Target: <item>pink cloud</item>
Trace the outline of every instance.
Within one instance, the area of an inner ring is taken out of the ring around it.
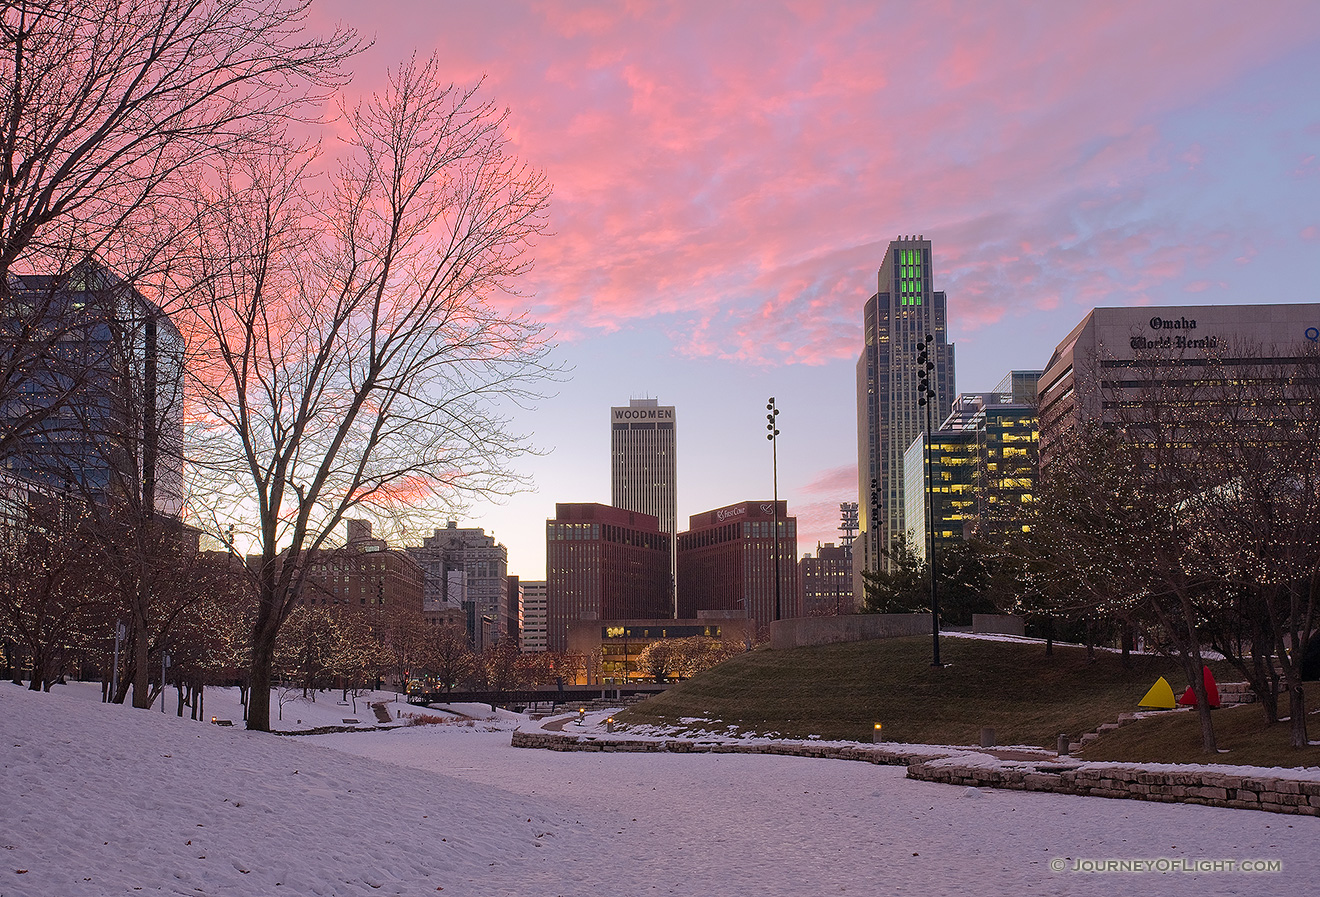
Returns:
[[[846,465],[818,472],[815,477],[805,485],[801,487],[801,491],[811,494],[844,495],[839,500],[850,500],[846,496],[855,492],[858,482],[856,465]]]
[[[1311,242],[1320,239],[1320,228],[1315,225],[1311,225],[1302,229],[1300,236],[1304,241]]]
[[[829,542],[838,545],[841,541],[838,527],[840,520],[840,514],[837,502],[812,502],[794,504],[789,507],[789,513],[797,518],[798,546],[799,553],[815,553],[817,544]]]
[[[1203,164],[1202,145],[1168,141],[1160,127],[1165,116],[1197,104],[1228,83],[1320,35],[1320,20],[1303,2],[1269,16],[1181,3],[1129,3],[1051,4],[1031,9],[995,4],[890,9],[873,4],[620,4],[536,3],[518,7],[446,7],[443,19],[431,16],[429,3],[404,4],[396,27],[381,23],[380,52],[407,41],[435,42],[458,79],[486,75],[491,96],[509,107],[516,152],[545,171],[555,186],[550,235],[536,249],[537,265],[525,284],[538,314],[567,339],[662,320],[678,352],[766,364],[819,364],[855,355],[858,317],[889,238],[920,231],[936,243],[936,288],[948,291],[961,330],[970,334],[1011,317],[1059,305],[1139,302],[1173,289],[1206,257],[1202,244],[1233,241],[1147,207],[1154,184]],[[353,4],[327,4],[349,19]]]

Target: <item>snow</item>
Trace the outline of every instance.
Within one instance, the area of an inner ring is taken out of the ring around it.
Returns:
[[[267,735],[100,703],[71,687],[40,695],[0,682],[0,896],[31,897],[148,893],[179,895],[594,895],[1049,894],[1254,894],[1306,890],[1320,872],[1320,819],[1217,808],[953,787],[905,779],[903,767],[769,755],[551,752],[510,747],[513,725],[534,726],[527,718],[470,705],[475,721],[301,737]],[[1160,860],[1279,860],[1281,872],[1086,873],[1051,870],[1081,860]],[[603,736],[603,714],[590,714],[582,730]],[[207,717],[225,702],[218,692],[207,697]],[[577,714],[556,717],[575,732]]]

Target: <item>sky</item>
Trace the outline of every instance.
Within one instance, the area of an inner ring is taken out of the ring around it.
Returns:
[[[552,182],[549,232],[534,247],[535,267],[518,285],[525,307],[554,334],[556,360],[570,370],[535,407],[515,410],[514,423],[540,451],[517,463],[530,488],[499,503],[479,502],[459,516],[460,525],[484,527],[509,548],[509,571],[526,579],[544,579],[544,523],[558,502],[610,502],[608,408],[647,396],[677,407],[679,519],[735,502],[768,499],[775,488],[763,414],[770,395],[779,407],[778,490],[799,522],[799,551],[837,539],[838,503],[856,499],[855,363],[861,347],[861,315],[889,240],[911,234],[932,240],[934,289],[946,291],[959,391],[989,391],[1009,370],[1043,368],[1057,342],[1094,306],[1320,302],[1320,6],[1312,2],[908,3],[644,2],[456,2],[316,0],[311,28],[347,24],[375,43],[353,61],[349,96],[369,94],[401,60],[435,54],[447,75],[507,107],[510,148]]]

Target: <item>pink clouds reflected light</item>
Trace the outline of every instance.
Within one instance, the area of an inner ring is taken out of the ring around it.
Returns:
[[[1165,145],[1154,120],[1320,33],[1320,16],[1233,12],[1235,7],[1186,3],[925,5],[771,3],[667,4],[496,3],[481,7],[395,3],[401,21],[358,22],[386,51],[407,39],[433,40],[457,79],[486,75],[492,95],[513,109],[513,137],[524,158],[546,168],[554,185],[553,237],[542,242],[533,281],[538,313],[571,338],[665,315],[679,352],[769,363],[824,363],[855,351],[834,325],[855,319],[858,289],[878,262],[877,247],[898,234],[917,230],[935,238],[953,299],[965,306],[959,325],[971,331],[1062,296],[1084,305],[1118,285],[1106,263],[1070,265],[1042,292],[1037,275],[1055,258],[1080,260],[1132,250],[1141,283],[1121,282],[1136,299],[1182,275],[1175,248],[1199,237],[1186,223],[1124,235],[1093,221],[1095,250],[1078,252],[1059,220],[1178,166],[1197,150]],[[1031,251],[1008,258],[977,223],[1009,236],[1031,228]],[[348,4],[327,4],[350,23],[357,17]]]

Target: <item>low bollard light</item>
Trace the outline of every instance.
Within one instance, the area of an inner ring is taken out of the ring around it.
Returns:
[[[608,733],[613,733],[614,729],[614,720],[613,716],[606,719],[606,728]]]
[[[1068,734],[1059,734],[1057,741],[1057,754],[1060,756],[1068,756],[1070,752],[1070,738]]]
[[[873,743],[880,743],[883,741],[882,730],[882,724],[878,722],[874,723],[873,739]]]
[[[579,714],[578,725],[580,726],[584,725],[585,712],[585,708],[579,708]]]

